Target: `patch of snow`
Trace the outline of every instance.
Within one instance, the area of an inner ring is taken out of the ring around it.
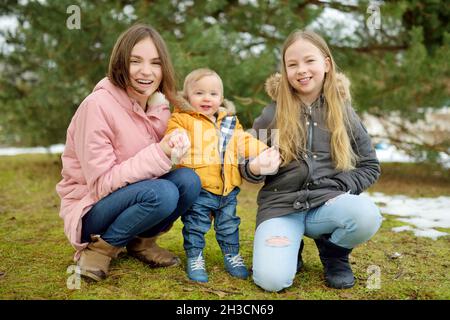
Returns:
[[[400,226],[402,227],[398,227],[392,228],[392,231],[397,232],[408,231],[412,231],[416,237],[427,237],[436,240],[438,237],[447,235],[447,233],[438,231],[433,229],[417,229],[410,226]]]
[[[65,145],[63,144],[55,144],[57,145],[52,145],[48,147],[38,147],[22,148],[8,147],[4,148],[0,148],[0,156],[12,156],[22,154],[45,154],[49,153],[51,154],[62,153],[64,150]]]
[[[414,158],[408,155],[403,151],[402,150],[398,150],[395,146],[391,145],[388,145],[383,148],[376,148],[377,159],[378,158],[380,162],[415,162]]]
[[[444,196],[433,198],[411,198],[401,195],[388,196],[381,193],[375,193],[371,194],[363,193],[368,196],[375,202],[380,204],[380,209],[382,213],[402,217],[396,220],[409,224],[408,225],[393,228],[392,231],[396,232],[407,231],[412,231],[417,237],[428,237],[434,239],[449,234],[433,229],[436,228],[450,228],[450,197]]]

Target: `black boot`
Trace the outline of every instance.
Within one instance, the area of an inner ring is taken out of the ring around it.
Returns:
[[[341,247],[331,242],[325,237],[314,239],[318,248],[321,261],[324,267],[324,271],[326,283],[329,287],[340,289],[349,288],[353,287],[355,283],[355,279],[349,263],[349,254],[351,253],[352,249]]]
[[[304,264],[303,263],[302,257],[302,253],[304,245],[304,241],[302,240],[301,240],[299,249],[298,254],[297,271],[297,273],[301,270]]]

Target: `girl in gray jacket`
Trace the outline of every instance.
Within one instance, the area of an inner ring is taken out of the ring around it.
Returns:
[[[247,163],[241,169],[243,177],[252,182],[266,180],[258,195],[257,226],[254,241],[253,266],[253,279],[257,285],[268,291],[278,291],[291,286],[299,265],[303,235],[313,238],[318,246],[327,285],[334,288],[351,288],[355,281],[349,262],[349,255],[354,247],[369,240],[379,229],[382,219],[378,208],[369,198],[359,195],[379,178],[380,170],[379,163],[367,132],[350,104],[349,83],[345,76],[336,72],[336,66],[328,46],[320,36],[311,31],[295,31],[287,39],[283,47],[281,73],[269,79],[266,84],[266,89],[274,102],[263,110],[262,115],[255,120],[253,129],[277,129],[270,135],[278,138],[270,143],[279,149],[282,163],[278,172],[270,176],[258,176]]]

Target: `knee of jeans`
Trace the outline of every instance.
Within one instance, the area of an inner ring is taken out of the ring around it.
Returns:
[[[176,171],[179,176],[180,176],[180,180],[182,181],[181,186],[182,191],[186,190],[190,196],[195,197],[200,193],[201,187],[201,181],[199,177],[192,169],[186,168],[181,168]]]
[[[274,292],[278,292],[282,290],[291,286],[293,282],[293,277],[291,277],[285,273],[284,274],[274,270],[273,271],[267,270],[256,270],[254,266],[253,271],[253,277],[254,283],[266,291]]]
[[[365,233],[367,237],[367,239],[370,239],[378,230],[381,226],[382,222],[383,219],[379,209],[374,203],[371,208],[367,208],[371,210],[367,210],[363,220],[360,224],[361,231]]]
[[[215,224],[214,226],[216,233],[219,233],[224,236],[230,235],[236,232],[239,228],[240,222],[240,218],[236,217],[238,219],[233,219],[228,221],[222,222],[217,221],[219,220],[215,220]]]
[[[291,286],[296,272],[293,270],[289,271],[287,267],[287,262],[283,261],[281,265],[276,261],[272,263],[268,260],[266,264],[258,263],[256,258],[253,268],[253,280],[258,286],[267,291],[276,292]],[[292,246],[291,240],[285,236],[269,236],[264,241],[265,247],[280,248]]]
[[[158,213],[161,214],[170,215],[176,208],[178,203],[179,197],[179,193],[178,189],[175,184],[169,181],[165,180],[157,180],[157,186],[144,192],[142,196],[143,196],[142,203],[147,204],[153,207],[156,206],[158,207]]]
[[[362,206],[353,210],[351,215],[348,220],[351,221],[348,225],[349,229],[359,236],[362,242],[368,240],[377,232],[381,225],[382,221],[382,217],[380,213],[379,209],[374,203],[369,203],[364,206]]]
[[[198,212],[190,210],[188,210],[185,214],[181,216],[181,219],[184,225],[184,228],[185,232],[190,233],[197,233],[195,232],[205,233],[209,231],[211,227],[211,220],[206,216]]]

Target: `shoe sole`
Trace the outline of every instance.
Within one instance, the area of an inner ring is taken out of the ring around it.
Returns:
[[[86,270],[80,270],[80,276],[84,278],[85,280],[89,280],[97,282],[101,281],[105,279],[106,279],[106,275],[102,275],[100,276],[92,272],[90,272]]]
[[[352,288],[355,284],[355,282],[354,282],[350,284],[346,284],[339,286],[334,286],[327,282],[326,285],[331,288],[338,289],[347,289]]]
[[[187,275],[187,277],[190,281],[202,283],[206,283],[209,282],[209,278],[206,278],[206,280],[199,280],[193,279]]]
[[[155,262],[150,262],[145,258],[141,257],[140,255],[132,254],[127,254],[132,257],[133,257],[142,262],[151,268],[175,267],[180,265],[181,263],[181,259],[177,257],[175,258],[175,262],[170,264],[162,264]]]
[[[210,281],[208,280],[204,281],[191,279],[192,278],[188,278],[189,280],[194,282],[201,283],[206,283]]]
[[[229,274],[230,276],[234,278],[241,279],[245,280],[248,279],[249,276],[244,277],[236,276]]]

